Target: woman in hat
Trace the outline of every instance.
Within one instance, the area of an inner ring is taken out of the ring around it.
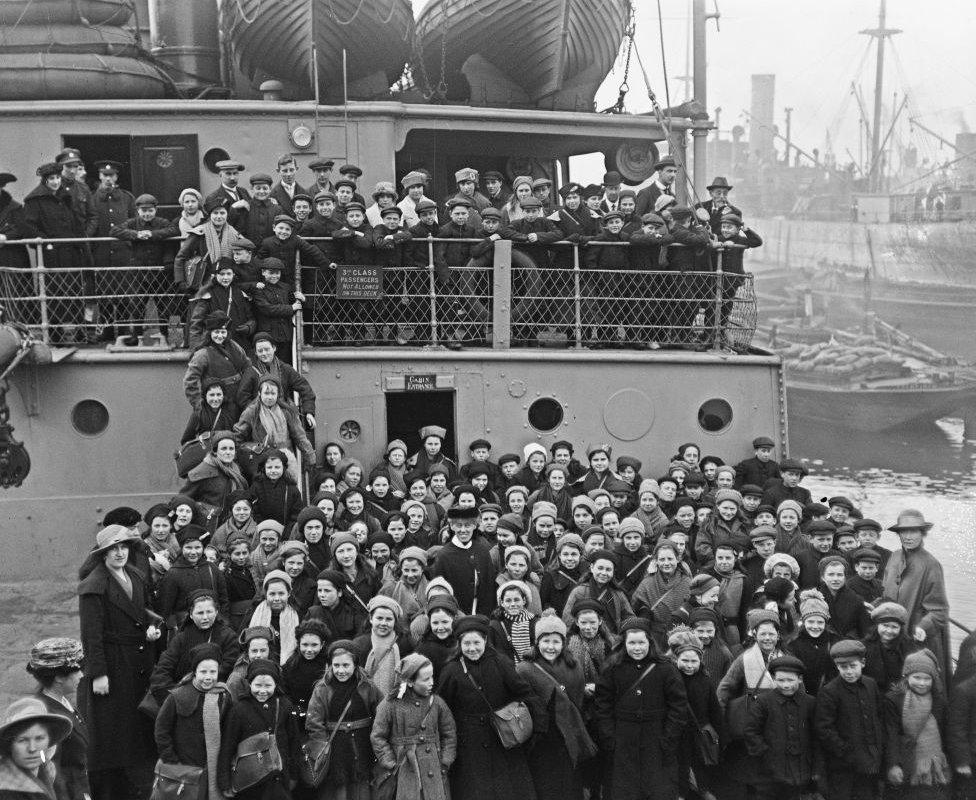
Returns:
[[[378,469],[385,469],[388,475],[392,494],[402,500],[406,496],[407,490],[405,479],[408,469],[406,465],[407,455],[407,446],[401,439],[394,439],[387,444],[382,463],[376,465],[370,473],[369,478],[371,482],[373,475]]]
[[[896,523],[888,528],[899,536],[901,547],[893,553],[887,563],[882,581],[884,598],[900,604],[908,611],[907,634],[934,653],[937,661],[944,674],[950,674],[949,609],[942,566],[938,559],[925,549],[924,541],[933,524],[925,520],[921,512],[908,508],[899,513]]]
[[[190,596],[198,589],[207,589],[216,600],[218,613],[226,614],[228,610],[228,598],[225,578],[219,567],[204,556],[204,540],[208,538],[206,530],[196,524],[189,524],[176,535],[181,548],[180,554],[169,571],[161,579],[157,587],[157,606],[169,629],[174,631],[179,628],[188,613]]]
[[[615,800],[674,800],[677,788],[677,765],[675,759],[686,716],[686,695],[680,675],[672,663],[657,651],[649,621],[632,616],[621,625],[621,638],[614,656],[597,683],[595,703],[599,744],[604,752],[612,755],[612,765],[606,786]]]
[[[304,508],[299,514],[292,535],[292,539],[304,544],[308,552],[308,572],[313,576],[327,567],[331,559],[331,551],[329,547],[327,532],[331,535],[330,526],[330,519],[315,503]]]
[[[232,243],[240,238],[240,234],[228,221],[228,198],[210,196],[203,209],[208,219],[195,229],[188,229],[185,240],[181,245],[174,262],[174,278],[178,290],[190,293],[209,282],[219,261],[223,258],[232,259]]]
[[[560,616],[564,613],[568,599],[572,591],[586,576],[587,570],[583,560],[584,542],[577,533],[565,533],[556,540],[555,561],[546,567],[542,577],[540,592],[541,608],[553,608]]]
[[[217,784],[224,797],[235,797],[239,800],[291,800],[290,785],[297,776],[297,767],[301,754],[301,738],[291,702],[280,691],[280,667],[268,659],[256,659],[249,665],[246,677],[249,687],[249,695],[233,705],[227,715],[221,737],[217,769]],[[283,766],[256,786],[234,794],[231,789],[232,771],[238,746],[247,738],[263,732],[273,733]]]
[[[487,715],[515,700],[522,700],[528,707],[534,723],[542,712],[531,686],[517,673],[511,661],[503,657],[490,645],[489,620],[481,615],[461,617],[454,626],[460,647],[456,657],[444,666],[438,690],[453,714],[458,727],[458,755],[451,773],[451,796],[471,800],[535,800],[532,778],[526,759],[526,749],[523,744],[505,750]]]
[[[230,429],[237,420],[240,412],[232,398],[227,397],[220,379],[213,377],[208,377],[201,386],[204,401],[199,408],[192,411],[180,440],[181,446],[196,439],[203,441],[211,437],[216,431]]]
[[[531,649],[534,639],[534,632],[538,617],[528,607],[532,594],[530,589],[522,580],[506,580],[497,588],[498,607],[492,612],[490,630],[492,644],[498,652],[512,659],[513,663],[518,664]]]
[[[512,192],[508,200],[501,209],[502,216],[501,223],[503,228],[525,216],[521,206],[521,202],[532,196],[532,178],[528,176],[517,176],[512,183]]]
[[[344,593],[365,611],[368,602],[380,589],[381,576],[366,560],[360,549],[360,544],[352,533],[338,532],[331,539],[332,561],[330,568],[341,572],[345,579]]]
[[[363,669],[377,688],[385,695],[394,688],[396,667],[402,657],[413,651],[413,644],[405,624],[402,609],[394,599],[385,595],[376,595],[367,603],[368,621],[367,631],[353,640],[356,647],[363,656]]]
[[[57,746],[69,736],[72,730],[71,720],[60,714],[48,712],[44,702],[34,697],[24,697],[12,702],[0,717],[0,800],[59,800],[66,796],[59,793],[57,769],[49,751]]]
[[[133,797],[147,790],[155,751],[150,720],[137,709],[149,686],[154,649],[146,644],[160,639],[161,618],[149,609],[149,588],[144,574],[128,564],[133,531],[114,524],[98,532],[93,554],[102,561],[78,584],[81,638],[85,655],[84,674],[79,705],[90,727],[91,740],[88,753],[88,767],[94,795]]]
[[[223,311],[210,313],[203,321],[208,334],[204,344],[195,350],[188,363],[183,381],[185,396],[193,409],[202,412],[204,404],[204,385],[211,385],[211,379],[216,380],[223,387],[225,396],[234,396],[243,377],[251,368],[247,354],[241,346],[229,338],[227,327],[230,319]]]
[[[176,560],[180,551],[179,545],[173,532],[173,522],[169,506],[165,504],[156,504],[147,511],[143,518],[148,530],[143,540],[145,544],[149,560],[151,581],[154,587]]]
[[[297,648],[296,630],[300,622],[300,618],[296,610],[289,602],[292,584],[290,576],[281,570],[272,570],[265,576],[262,587],[263,600],[258,604],[248,623],[248,627],[258,626],[270,628],[275,632],[279,645],[279,663],[284,664]]]
[[[242,441],[283,451],[288,457],[287,469],[296,484],[300,478],[296,454],[300,453],[302,457],[302,469],[311,470],[315,463],[314,450],[305,432],[298,410],[281,395],[281,383],[271,375],[262,378],[259,382],[258,396],[243,411],[240,419],[234,427],[234,433]]]
[[[582,667],[566,647],[567,625],[550,609],[539,618],[535,627],[533,646],[516,667],[516,672],[530,684],[542,709],[528,761],[537,797],[541,800],[582,800],[584,784],[581,772],[581,766],[596,754],[597,748],[590,737],[581,713],[585,694],[585,680]]]
[[[942,687],[943,676],[934,653],[926,648],[906,657],[902,672],[903,680],[885,697],[885,726],[887,739],[884,756],[888,784],[885,788],[885,797],[894,800],[940,800],[948,798],[952,772],[945,754],[946,728],[948,709],[945,693]]]
[[[802,661],[805,668],[803,679],[806,693],[815,697],[821,687],[837,676],[837,670],[830,652],[831,647],[844,637],[837,634],[830,626],[831,614],[829,606],[822,593],[814,589],[800,592],[799,607],[801,627],[795,638],[785,646],[786,651]]]
[[[187,482],[181,489],[181,493],[196,501],[206,503],[217,508],[219,522],[225,521],[230,514],[230,498],[232,494],[247,488],[247,481],[236,461],[237,453],[237,443],[234,435],[231,431],[223,430],[212,434],[210,446],[210,451],[199,465],[190,470],[187,476]]]
[[[226,686],[219,679],[223,653],[220,646],[212,642],[203,642],[192,647],[187,656],[187,671],[176,686],[167,692],[155,724],[155,737],[161,762],[192,766],[205,769],[199,800],[219,800],[222,796],[217,786],[217,767],[220,749],[222,724],[233,702]]]
[[[76,708],[78,686],[82,676],[83,652],[81,642],[72,638],[61,637],[41,640],[31,648],[27,670],[39,684],[35,696],[43,703],[49,713],[67,717],[72,725],[71,733],[60,743],[54,755],[54,763],[57,769],[56,786],[60,800],[85,800],[91,793],[87,771],[87,752],[89,737],[86,722]]]
[[[258,659],[266,659],[277,660],[277,636],[270,627],[253,626],[243,629],[238,638],[241,654],[235,663],[232,671],[226,682],[227,687],[233,700],[237,702],[247,696],[249,690],[246,678],[247,669],[251,662]]]
[[[352,641],[342,639],[332,643],[327,650],[328,665],[320,681],[315,685],[309,703],[305,726],[308,736],[315,739],[326,739],[333,735],[330,764],[324,782],[321,796],[330,800],[369,800],[371,795],[369,782],[372,778],[375,759],[370,737],[376,711],[384,697],[361,668],[361,654]]]

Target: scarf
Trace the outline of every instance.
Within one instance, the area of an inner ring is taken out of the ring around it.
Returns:
[[[225,224],[219,234],[211,222],[203,225],[203,234],[209,260],[215,266],[221,257],[232,258],[231,242],[239,238],[239,234],[235,228],[229,224]]]
[[[583,669],[584,683],[596,683],[607,655],[607,641],[599,634],[592,639],[585,639],[581,634],[571,634],[566,645]]]
[[[366,673],[384,696],[388,695],[394,688],[396,668],[400,661],[400,655],[395,632],[383,638],[379,636],[374,632],[370,632],[371,650],[366,660],[365,669]]]
[[[280,613],[279,621],[280,649],[279,663],[283,666],[294,651],[297,645],[295,633],[296,628],[300,622],[298,614],[291,605],[287,605]],[[272,620],[273,612],[265,599],[256,608],[252,616],[248,627],[272,627]]]
[[[258,406],[258,415],[261,424],[266,433],[265,444],[277,448],[290,446],[290,440],[287,422],[283,409],[277,404],[270,407],[259,401]]]
[[[221,683],[204,693],[204,701],[202,715],[207,767],[208,793],[208,798],[220,798],[221,794],[217,784],[217,764],[221,741],[221,724],[219,706],[220,694],[226,692],[226,687]]]
[[[931,692],[920,696],[908,688],[905,695],[902,708],[902,748],[914,756],[911,770],[910,785],[943,786],[949,782],[948,762],[942,748],[942,744],[938,726],[932,712],[933,701]]]
[[[532,648],[530,617],[527,610],[523,609],[515,615],[511,615],[503,611],[502,622],[514,651],[514,659],[516,664],[521,662],[523,656]]]
[[[210,453],[204,458],[211,464],[233,484],[232,492],[247,489],[248,483],[236,461],[229,464],[224,463]]]
[[[746,685],[748,690],[774,688],[774,683],[767,669],[767,661],[757,643],[742,652],[742,661]],[[782,654],[778,649],[774,649],[769,656],[770,660]]]
[[[55,765],[50,761],[51,755],[51,750],[46,751],[48,760],[40,768],[36,777],[20,769],[8,757],[0,757],[0,792],[19,793],[40,796],[46,799],[55,800],[56,795],[53,787],[55,776]]]

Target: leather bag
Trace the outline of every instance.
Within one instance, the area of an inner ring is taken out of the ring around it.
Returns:
[[[158,760],[154,770],[154,779],[150,800],[199,800],[206,795],[206,784],[204,768],[176,763],[168,763]]]

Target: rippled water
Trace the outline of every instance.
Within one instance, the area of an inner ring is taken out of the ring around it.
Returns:
[[[969,433],[972,440],[965,439],[961,422],[952,420],[881,434],[859,434],[790,420],[791,456],[806,459],[811,472],[802,485],[810,489],[815,499],[833,494],[845,494],[868,516],[887,526],[894,522],[899,511],[905,508],[917,508],[934,524],[925,545],[942,563],[945,571],[951,616],[969,628],[976,627],[976,448],[976,430]],[[884,532],[881,543],[890,548],[898,547],[898,539],[893,533]],[[964,634],[954,629],[953,638],[956,642]]]

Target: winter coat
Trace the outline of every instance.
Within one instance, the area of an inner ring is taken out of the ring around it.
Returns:
[[[0,234],[8,240],[31,238],[32,231],[25,217],[24,207],[16,201],[12,197],[5,189],[0,189]],[[6,243],[0,250],[0,266],[20,268],[26,268],[31,267],[27,247],[15,246]]]
[[[289,437],[287,447],[301,453],[305,465],[315,465],[315,460],[314,450],[305,432],[297,411],[290,403],[286,404],[279,399],[279,407],[284,411]],[[265,430],[260,419],[259,405],[262,401],[258,398],[254,401],[243,411],[239,420],[234,427],[234,432],[241,440],[262,443],[268,440],[268,434]]]
[[[242,218],[238,221],[240,234],[257,244],[273,234],[273,220],[276,215],[283,213],[292,213],[288,211],[284,211],[273,198],[262,200],[252,198]]]
[[[210,337],[205,327],[205,318],[212,312],[222,311],[229,316],[228,331],[232,339],[244,348],[248,347],[251,337],[257,331],[254,311],[250,297],[236,285],[232,284],[226,288],[215,282],[194,296],[191,313],[189,347],[195,349],[207,343]]]
[[[750,707],[745,730],[745,742],[748,754],[758,761],[758,783],[780,783],[795,787],[805,787],[820,770],[820,747],[816,736],[815,719],[816,701],[800,689],[790,698],[775,690],[761,695]]]
[[[811,494],[809,490],[799,485],[792,488],[787,487],[783,482],[782,477],[769,479],[763,486],[763,491],[762,503],[778,508],[782,500],[792,499],[804,506],[811,502]]]
[[[63,800],[62,796],[57,793],[57,780],[55,763],[50,762],[43,764],[36,779],[15,765],[12,760],[6,757],[0,757],[0,800],[56,800]]]
[[[864,675],[872,677],[877,683],[882,692],[885,693],[895,687],[901,680],[904,661],[907,655],[924,647],[924,643],[920,643],[903,634],[887,645],[883,644],[874,630],[863,641],[866,647]],[[957,677],[962,670],[957,670]],[[962,665],[962,657],[959,664]]]
[[[55,192],[43,185],[36,186],[24,199],[24,220],[31,236],[46,238],[75,238],[84,236],[85,232],[75,215],[72,206],[72,195],[62,187]],[[72,269],[78,269],[88,265],[87,255],[82,246],[75,244],[54,245],[50,244],[44,246],[43,253],[45,266]]]
[[[248,491],[248,496],[252,502],[253,514],[256,519],[264,520],[272,519],[282,524],[287,531],[294,525],[304,505],[300,489],[286,471],[280,478],[273,480],[262,473],[256,476]]]
[[[91,795],[91,790],[87,770],[87,755],[90,739],[87,723],[77,709],[70,709],[49,695],[39,691],[34,696],[45,704],[48,712],[68,717],[72,723],[72,732],[57,747],[52,761],[56,768],[55,786],[59,800],[84,800],[85,795]]]
[[[683,680],[674,665],[662,658],[635,661],[621,651],[622,659],[606,668],[596,685],[595,704],[597,732],[601,749],[611,755],[610,785],[614,800],[673,800],[677,792],[677,766],[675,758],[687,717],[687,700]],[[654,668],[645,676],[641,676],[652,663]]]
[[[98,564],[81,582],[78,589],[79,599],[81,639],[85,654],[83,667],[84,679],[79,690],[79,709],[89,724],[90,738],[87,764],[89,771],[142,766],[154,756],[151,721],[136,708],[148,689],[155,648],[146,639],[147,626],[157,624],[158,616],[148,610],[149,590],[144,575],[130,566],[125,567],[133,589],[131,600],[104,564]],[[109,694],[97,696],[92,690],[92,682],[103,675],[109,678]]]
[[[191,671],[191,648],[204,643],[212,643],[219,646],[222,654],[218,671],[218,680],[226,681],[230,674],[240,654],[240,649],[236,633],[227,625],[218,617],[209,630],[199,629],[189,618],[181,630],[169,639],[166,649],[160,657],[153,670],[150,680],[150,686],[158,702],[162,703],[170,689],[175,686]]]
[[[178,227],[162,217],[157,216],[146,223],[136,215],[110,227],[110,234],[121,241],[109,244],[112,248],[113,265],[130,265],[146,267],[161,267],[167,259],[167,251],[171,249],[166,240],[178,236]],[[137,234],[147,230],[150,234],[149,239],[140,238]]]
[[[952,690],[948,721],[946,749],[953,767],[972,766],[976,759],[976,676],[972,676],[955,685]]]
[[[843,638],[859,639],[867,635],[871,627],[871,622],[863,600],[852,590],[844,584],[835,594],[822,582],[817,587],[827,602],[830,612],[830,626]]]
[[[221,345],[217,345],[211,341],[205,346],[195,351],[189,361],[183,382],[186,397],[193,408],[198,409],[202,403],[202,385],[209,378],[218,379],[223,387],[226,397],[233,397],[249,364],[246,352],[235,341],[227,340]]]
[[[568,570],[557,563],[544,571],[540,589],[540,601],[543,609],[552,608],[560,617],[565,613],[567,602],[573,589],[577,587],[581,581],[589,576],[582,564],[573,570]]]
[[[365,609],[355,600],[342,595],[339,600],[339,604],[333,609],[327,609],[317,603],[311,606],[306,614],[305,619],[315,619],[324,623],[333,633],[334,639],[352,639],[359,634],[367,617]]]
[[[202,555],[195,565],[190,563],[181,554],[160,581],[157,587],[157,602],[160,613],[172,629],[186,616],[189,595],[196,589],[206,589],[216,593],[218,613],[226,617],[228,610],[226,582],[223,574],[216,565],[207,561]]]
[[[562,616],[563,621],[569,626],[574,622],[574,609],[576,602],[582,599],[596,599],[606,607],[605,624],[610,633],[616,634],[622,622],[628,618],[634,615],[634,610],[625,593],[611,583],[601,587],[590,577],[571,590],[567,599]]]
[[[816,727],[828,771],[848,771],[863,775],[877,775],[881,772],[883,751],[885,746],[884,694],[872,678],[863,676],[856,683],[848,683],[838,676],[821,687],[817,696]]]
[[[488,545],[479,536],[471,540],[471,548],[461,548],[449,541],[438,553],[431,571],[431,577],[441,576],[445,578],[454,590],[454,594],[462,613],[489,614],[496,606],[495,568],[491,560]]]
[[[771,459],[765,462],[761,461],[757,456],[739,462],[735,467],[735,488],[740,490],[743,485],[750,484],[762,488],[772,479],[781,477],[779,466],[777,462]]]
[[[837,669],[829,654],[830,647],[839,640],[847,637],[839,636],[827,628],[818,638],[811,637],[802,626],[797,636],[785,648],[787,652],[801,660],[806,668],[803,677],[805,690],[811,697],[817,697],[821,687],[837,676]]]
[[[409,689],[402,698],[388,698],[383,700],[377,709],[370,737],[380,768],[387,771],[396,770],[396,800],[448,800],[447,770],[452,766],[457,754],[457,731],[453,716],[442,698],[436,695],[421,697]]]
[[[288,363],[276,356],[271,364],[265,364],[255,358],[251,360],[249,369],[245,370],[237,393],[237,403],[240,408],[244,408],[258,396],[260,380],[269,375],[277,378],[281,385],[280,396],[291,403],[296,392],[299,396],[298,408],[303,417],[307,414],[315,412],[316,396],[307,379],[303,376]]]
[[[187,679],[166,695],[155,722],[155,737],[160,759],[167,763],[189,765],[207,769],[207,756],[203,717],[205,694],[194,687]],[[218,696],[218,710],[220,721],[224,721],[233,701],[225,686],[219,683],[221,690]],[[214,797],[206,800],[219,800]]]
[[[320,268],[327,268],[329,263],[320,249],[296,234],[292,234],[288,239],[282,240],[275,236],[269,236],[262,240],[256,253],[259,258],[264,259],[271,257],[280,259],[284,266],[284,275],[291,277],[294,273],[296,254],[300,254],[300,260],[302,264],[310,264]]]
[[[245,488],[243,476],[236,478],[232,477],[213,463],[214,456],[208,454],[201,463],[189,471],[186,482],[179,492],[194,500],[214,506],[217,510],[219,522],[226,521],[231,511],[229,499],[232,494]]]
[[[909,785],[915,768],[913,753],[914,747],[905,741],[908,737],[902,727],[902,717],[907,687],[902,685],[886,693],[884,704],[884,727],[886,738],[884,757],[886,772],[893,766],[900,766],[903,770],[905,783]],[[939,730],[943,752],[947,747],[947,720],[948,712],[946,696],[933,685],[931,711]]]
[[[629,247],[625,247],[620,244],[629,242],[629,236],[622,231],[616,235],[605,230],[592,239],[588,247],[584,250],[584,254],[582,267],[589,270],[625,270],[630,268]],[[600,245],[607,242],[618,244]]]
[[[201,404],[200,408],[192,411],[179,443],[185,444],[202,435],[211,434],[220,430],[229,430],[236,421],[238,414],[237,410],[233,403],[225,401],[217,410],[205,403]]]
[[[483,655],[475,662],[461,655],[447,664],[442,671],[438,692],[450,709],[458,727],[458,751],[450,781],[452,797],[468,800],[535,800],[536,796],[526,758],[525,747],[503,748],[488,715],[512,701],[521,699],[528,707],[534,725],[542,713],[532,688],[525,679],[517,674],[513,664],[487,646]]]
[[[751,546],[748,531],[740,519],[736,518],[728,522],[724,520],[717,514],[713,514],[708,519],[695,538],[694,550],[698,563],[703,567],[711,566],[714,560],[714,551],[720,545],[732,545],[739,554],[748,552]]]
[[[274,284],[267,283],[261,288],[254,287],[250,292],[256,321],[256,329],[269,334],[276,343],[290,342],[294,334],[293,320],[296,312],[293,306],[295,299],[291,284],[280,281]]]

